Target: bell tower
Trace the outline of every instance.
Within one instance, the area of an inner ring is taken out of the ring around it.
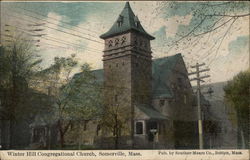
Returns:
[[[113,99],[113,101],[109,101],[110,105],[116,105],[123,106],[131,115],[129,127],[130,129],[129,133],[132,137],[133,133],[133,128],[134,107],[137,105],[146,105],[150,106],[152,98],[152,53],[150,45],[150,40],[154,40],[154,37],[148,34],[143,28],[137,16],[133,12],[128,1],[125,6],[115,22],[109,31],[99,37],[105,40],[105,45],[103,57],[104,73],[104,83],[108,90],[109,94],[105,94],[105,99]]]

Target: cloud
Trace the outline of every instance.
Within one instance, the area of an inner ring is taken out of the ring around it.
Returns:
[[[227,55],[218,57],[215,61],[214,64],[216,66],[217,72],[215,72],[215,71],[210,74],[214,75],[212,76],[215,81],[228,80],[229,80],[238,73],[245,70],[249,67],[249,36],[237,36],[236,38],[229,43],[227,50],[228,54]]]
[[[159,7],[159,2],[135,2],[131,4],[132,9],[133,9],[135,14],[138,15],[139,18],[144,28],[150,33],[156,32],[157,31],[161,28],[165,26],[166,31],[165,29],[166,36],[173,37],[176,35],[179,25],[187,25],[189,24],[192,17],[191,13],[183,16],[176,15],[172,17],[170,18],[172,19],[167,19],[165,16],[165,12],[161,11],[157,11],[157,9],[155,8]]]
[[[51,29],[47,28],[47,35],[51,36],[56,39],[63,41],[65,41],[70,44],[77,44],[78,47],[73,47],[60,42],[56,42],[49,40],[43,40],[42,42],[48,43],[51,45],[64,47],[64,49],[57,47],[60,53],[56,52],[56,48],[52,49],[48,49],[48,51],[43,51],[47,53],[41,53],[47,62],[45,62],[46,66],[53,61],[50,61],[56,56],[68,56],[72,54],[72,53],[76,53],[76,55],[81,64],[83,63],[87,63],[91,64],[92,68],[96,69],[98,68],[102,68],[102,51],[104,47],[104,41],[99,38],[99,34],[100,35],[108,30],[110,25],[112,25],[113,19],[117,19],[115,9],[110,12],[106,12],[108,5],[104,5],[103,10],[97,10],[93,12],[86,14],[84,20],[78,22],[78,24],[74,26],[70,26],[70,29],[66,29],[58,26],[62,24],[62,20],[66,19],[71,20],[71,18],[64,15],[59,15],[58,13],[52,12],[48,13],[47,21],[51,21],[51,17],[52,18],[57,20],[53,20],[54,25],[48,23],[47,27],[57,28],[66,32],[69,32],[75,35],[79,35],[80,37],[70,35]],[[64,27],[69,28],[68,24]],[[97,41],[101,43],[98,43],[92,41]],[[86,3],[80,3],[84,5]],[[82,37],[85,37],[85,39],[81,38]],[[118,7],[117,11],[120,9]],[[83,14],[82,12],[78,14]],[[105,15],[105,19],[103,18]]]
[[[197,62],[210,64],[212,81],[222,81],[230,79],[232,75],[237,73],[241,70],[247,68],[247,53],[245,47],[240,48],[232,44],[239,41],[238,37],[249,36],[249,21],[248,17],[238,19],[223,40],[221,44],[220,43],[225,32],[229,26],[219,29],[213,33],[198,37],[192,36],[182,41],[176,46],[171,44],[180,37],[182,31],[192,28],[195,23],[194,16],[191,14],[193,10],[198,8],[202,5],[196,5],[201,2],[184,2],[176,3],[180,6],[177,9],[169,7],[170,2],[134,2],[129,2],[134,12],[139,18],[145,30],[150,34],[154,35],[157,38],[152,42],[153,58],[173,55],[177,53],[183,53],[187,67]],[[54,24],[46,23],[45,32],[48,36],[41,40],[41,54],[44,59],[43,65],[46,67],[53,63],[54,56],[68,56],[76,52],[78,60],[82,63],[86,62],[91,64],[94,69],[102,68],[102,51],[104,47],[103,41],[98,36],[109,30],[124,7],[125,2],[104,2],[88,2],[60,3],[34,2],[26,4],[32,10],[36,10],[50,17],[43,19],[54,23]],[[14,24],[20,24],[20,20],[16,19],[9,19],[5,16],[2,17]],[[78,36],[72,36],[50,28],[55,28],[65,32],[69,32]],[[39,6],[42,6],[47,9],[40,9]],[[212,20],[205,24],[209,26]],[[64,23],[66,20],[71,26]],[[99,41],[100,43],[93,42],[92,40]],[[57,42],[55,39],[65,42]],[[87,40],[81,37],[87,38],[91,40]],[[19,15],[28,18],[25,15]],[[50,37],[54,38],[53,42]],[[224,23],[220,21],[218,24]],[[14,3],[20,5],[21,3]],[[4,12],[9,12],[5,10]]]

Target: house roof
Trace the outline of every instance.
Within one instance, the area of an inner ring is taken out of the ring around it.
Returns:
[[[145,105],[140,104],[140,105],[135,106],[141,111],[147,115],[149,119],[159,119],[163,120],[164,119],[168,119],[167,117],[163,115],[158,111],[156,110],[152,107]]]
[[[147,33],[143,28],[138,18],[133,12],[130,6],[129,2],[126,2],[125,6],[118,18],[113,25],[109,31],[101,35],[100,38],[104,39],[109,37],[121,34],[132,30],[140,33],[146,36],[151,40],[155,39],[155,38]],[[119,21],[121,25],[118,25],[118,23]]]
[[[104,73],[103,69],[99,69],[97,70],[93,70],[92,72],[96,79],[96,81],[101,83],[104,82]]]

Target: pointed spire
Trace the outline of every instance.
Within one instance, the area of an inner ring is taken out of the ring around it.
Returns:
[[[145,31],[141,25],[139,20],[137,16],[136,17],[132,10],[130,6],[129,2],[126,2],[126,3],[122,11],[116,21],[113,25],[109,31],[99,37],[103,39],[113,36],[118,35],[131,30],[134,30],[141,33],[142,34],[146,36],[151,40],[155,39],[154,38],[154,37],[150,35]]]
[[[130,1],[127,1],[124,8],[131,8],[129,2]]]

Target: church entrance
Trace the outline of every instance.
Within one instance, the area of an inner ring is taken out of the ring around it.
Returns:
[[[136,147],[141,148],[155,148],[156,143],[158,143],[159,124],[161,122],[154,120],[137,120],[135,123],[135,141]]]
[[[157,138],[156,135],[157,137],[158,131],[158,123],[155,121],[148,121],[146,124],[147,128],[146,126],[147,130],[146,128],[147,132],[146,130],[148,137],[148,141],[151,142],[155,142]]]

